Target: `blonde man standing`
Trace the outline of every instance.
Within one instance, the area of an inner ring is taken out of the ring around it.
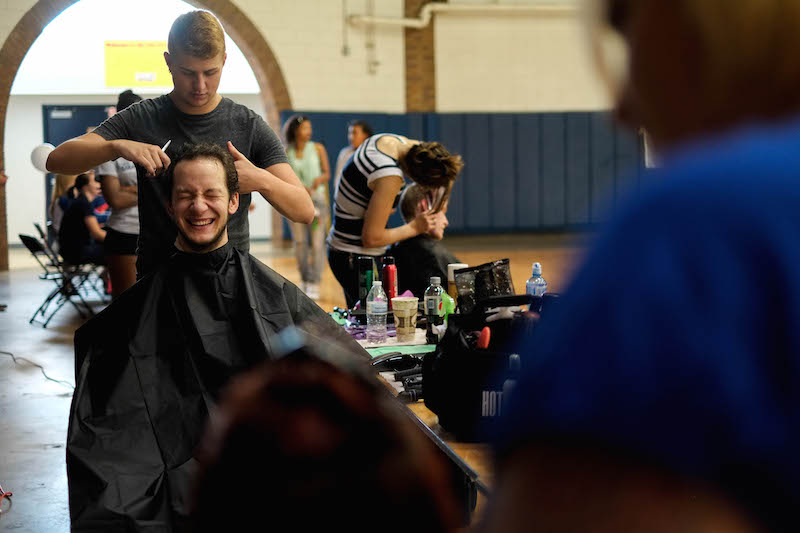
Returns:
[[[242,194],[239,209],[230,219],[229,232],[233,246],[245,252],[249,250],[248,209],[252,192],[258,192],[290,221],[311,223],[315,209],[305,189],[289,165],[278,137],[255,112],[216,93],[226,59],[224,31],[216,18],[207,11],[194,11],[179,16],[172,25],[164,57],[172,76],[174,88],[169,94],[141,102],[110,118],[92,132],[64,143],[51,153],[47,164],[50,171],[75,173],[119,157],[133,161],[137,168],[140,221],[140,231],[137,254],[137,273],[139,278],[152,271],[173,254],[177,230],[166,209],[168,195],[158,174],[170,164],[169,153],[174,153],[186,143],[209,142],[226,147],[235,160]],[[170,142],[166,152],[161,148]]]

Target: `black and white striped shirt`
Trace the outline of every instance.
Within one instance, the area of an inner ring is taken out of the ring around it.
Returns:
[[[340,251],[377,256],[384,254],[386,247],[368,248],[363,247],[362,236],[365,213],[373,193],[369,185],[378,179],[389,176],[404,176],[395,159],[377,149],[377,142],[382,136],[390,135],[404,142],[402,138],[393,134],[381,133],[370,137],[362,143],[345,165],[341,178],[336,187],[334,195],[334,221],[328,239],[329,246]]]

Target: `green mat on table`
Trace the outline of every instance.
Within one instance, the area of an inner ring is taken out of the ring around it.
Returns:
[[[396,352],[404,354],[420,354],[435,351],[436,345],[430,344],[431,345],[425,344],[423,345],[391,346],[368,348],[366,350],[373,358],[387,353]]]

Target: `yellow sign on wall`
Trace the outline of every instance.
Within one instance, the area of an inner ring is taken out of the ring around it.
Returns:
[[[163,53],[167,48],[167,41],[105,41],[105,83],[107,87],[123,88],[140,87],[172,87],[172,80],[164,60]]]

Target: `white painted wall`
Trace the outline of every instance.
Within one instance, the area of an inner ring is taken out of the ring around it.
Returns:
[[[45,175],[33,167],[30,158],[31,150],[43,142],[42,105],[114,105],[117,97],[90,95],[75,96],[43,95],[31,95],[25,96],[15,95],[10,97],[5,133],[5,158],[6,172],[10,178],[6,185],[8,235],[10,244],[19,244],[18,233],[35,235],[34,222],[44,225],[46,219],[45,212]],[[253,196],[256,207],[250,214],[251,239],[271,237],[271,208],[259,194]],[[226,95],[238,102],[251,108],[263,117],[264,111],[258,95]]]
[[[440,111],[517,111],[602,109],[608,106],[607,98],[591,68],[577,13],[573,16],[436,14],[434,20],[436,31],[437,97]],[[368,72],[367,29],[345,25],[343,17],[349,14],[367,14],[368,0],[293,0],[289,1],[235,0],[236,4],[262,32],[279,61],[295,108],[324,111],[405,112],[403,31],[401,27],[379,26],[374,29],[374,55],[379,64],[374,75]],[[0,0],[0,43],[25,11],[35,4],[35,0]],[[400,18],[403,13],[403,0],[374,0],[375,16]],[[500,0],[500,4],[576,4],[575,0]],[[455,4],[498,3],[473,0],[451,0]]]
[[[287,82],[294,109],[321,111],[364,111],[401,113],[405,111],[404,34],[402,28],[376,28],[373,52],[378,63],[375,74],[369,74],[368,67],[367,31],[344,24],[344,14],[367,14],[368,1],[364,0],[290,0],[236,0],[237,4],[261,31],[278,59]],[[402,17],[404,0],[374,0],[374,16],[391,17]],[[347,56],[342,53],[346,43],[348,51]],[[342,10],[346,2],[347,13]]]
[[[557,15],[529,13],[488,14],[484,13],[442,13],[434,15],[437,106],[439,112],[509,112],[601,110],[609,107],[609,99],[593,68],[579,13]]]

